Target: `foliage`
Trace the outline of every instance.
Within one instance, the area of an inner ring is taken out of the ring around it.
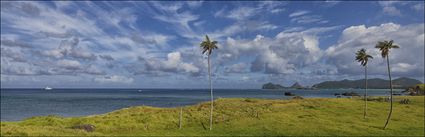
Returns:
[[[331,81],[327,81],[316,84],[313,87],[325,89],[329,89],[348,88],[364,88],[364,79],[360,79],[358,80],[351,80]],[[403,89],[413,86],[422,82],[416,79],[409,78],[405,77],[401,77],[393,80],[394,87],[392,88]],[[389,80],[386,80],[378,78],[374,78],[372,79],[368,79],[368,89],[388,89],[388,86]]]

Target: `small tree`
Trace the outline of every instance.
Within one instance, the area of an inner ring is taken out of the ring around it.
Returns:
[[[210,91],[211,102],[210,117],[210,130],[212,130],[213,118],[213,93],[211,77],[211,68],[210,57],[214,49],[218,49],[217,45],[217,41],[211,41],[207,35],[205,37],[205,41],[202,41],[200,45],[200,46],[202,49],[202,54],[206,54],[208,57],[208,73],[209,77]]]
[[[388,124],[392,113],[393,107],[393,91],[391,75],[390,68],[389,55],[390,49],[395,48],[399,48],[399,46],[394,44],[393,45],[393,40],[389,40],[391,41],[380,41],[376,44],[375,48],[378,48],[381,52],[382,57],[387,59],[387,67],[390,84],[390,110],[385,124],[383,129],[385,129],[386,128]]]
[[[364,66],[365,72],[365,89],[364,100],[365,104],[364,109],[364,118],[366,118],[367,112],[367,87],[368,89],[367,84],[367,65],[369,58],[372,59],[373,57],[367,54],[365,49],[360,49],[362,50],[357,51],[356,56],[356,61],[360,62],[361,65]]]

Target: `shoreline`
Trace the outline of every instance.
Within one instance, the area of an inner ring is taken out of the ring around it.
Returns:
[[[208,103],[210,101],[204,101],[193,104],[177,106],[164,107],[145,105],[137,105],[126,107],[121,108],[113,110],[103,113],[92,114],[86,115],[65,116],[58,114],[60,115],[51,114],[43,115],[39,115],[27,117],[19,120],[0,120],[0,122],[17,122],[32,118],[32,117],[36,117],[55,116],[65,118],[74,118],[90,116],[95,115],[100,115],[123,109],[134,107],[144,106],[148,107],[159,108],[177,108],[191,106],[204,103]],[[272,98],[238,98],[241,99],[251,99],[270,100],[291,100],[292,98],[297,96],[298,95],[285,96],[284,94],[284,97],[289,97],[287,98],[276,99]],[[327,99],[334,99],[338,98],[337,96],[329,97],[320,97],[304,96],[300,96],[306,99],[322,99],[320,98]],[[339,98],[341,99],[346,98],[358,98],[358,96],[343,96]],[[237,98],[217,97],[213,100],[222,99],[239,99]],[[382,96],[368,96],[371,97],[384,97]],[[410,96],[408,95],[396,95],[399,96]]]
[[[183,135],[193,136],[214,135],[286,135],[318,135],[424,135],[423,130],[424,106],[424,96],[399,96],[394,99],[399,99],[404,98],[411,99],[414,104],[407,105],[403,105],[396,103],[397,112],[393,119],[400,119],[394,122],[388,127],[393,130],[385,130],[385,132],[378,128],[373,128],[382,126],[382,124],[388,103],[373,101],[369,101],[370,107],[369,111],[370,115],[368,122],[362,119],[362,111],[363,101],[359,98],[348,99],[344,98],[339,99],[323,98],[293,99],[287,100],[265,99],[235,98],[225,98],[215,100],[214,103],[216,108],[215,117],[215,123],[216,129],[211,132],[203,129],[201,123],[205,123],[208,119],[204,113],[208,111],[209,102],[204,102],[193,105],[183,107],[183,127],[180,131],[175,124],[178,119],[179,107],[169,108],[163,108],[144,106],[136,106],[112,111],[104,114],[76,117],[38,116],[21,121],[9,122],[1,121],[2,135],[9,133],[12,135],[18,135],[15,133],[24,133],[27,135],[76,135],[80,136],[91,135],[153,135],[157,136],[172,135],[176,136]],[[97,129],[93,132],[86,132],[79,130],[66,128],[78,124],[93,124]],[[310,126],[325,124],[329,125],[321,128],[323,129],[316,129]],[[311,131],[304,131],[296,127],[311,128]],[[412,131],[403,131],[406,126]],[[262,125],[267,125],[268,129],[264,129]],[[336,127],[342,130],[334,131]],[[252,131],[247,131],[243,129],[252,129]],[[333,121],[332,123],[326,122],[329,120]],[[369,132],[363,132],[366,128]],[[366,122],[370,126],[365,126]],[[47,127],[48,130],[41,127]]]

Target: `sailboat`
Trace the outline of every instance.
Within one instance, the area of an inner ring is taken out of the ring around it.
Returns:
[[[47,86],[43,89],[48,90],[52,90],[52,88],[48,86]]]

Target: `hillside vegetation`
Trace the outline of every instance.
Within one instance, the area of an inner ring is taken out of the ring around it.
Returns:
[[[351,80],[331,81],[327,81],[323,82],[313,85],[313,87],[318,88],[330,89],[345,88],[364,88],[364,79],[361,79],[357,80]],[[410,78],[405,77],[401,77],[393,80],[393,88],[402,89],[404,89],[418,84],[422,84],[422,82],[418,80]],[[374,78],[372,79],[368,79],[368,88],[373,89],[388,89],[389,87],[389,80],[386,80],[378,78]]]
[[[368,119],[363,119],[363,101],[359,98],[348,99],[342,98],[324,99],[326,98],[308,99],[276,100],[252,99],[219,99],[215,101],[214,122],[214,126],[212,131],[208,130],[209,115],[209,102],[191,106],[183,107],[183,125],[181,130],[178,125],[180,108],[158,108],[142,106],[128,108],[115,111],[105,114],[82,117],[64,118],[53,116],[34,117],[22,121],[14,122],[1,122],[1,136],[13,135],[18,136],[32,135],[37,136],[59,136],[72,135],[76,136],[119,135],[123,136],[138,135],[148,135],[163,136],[167,135],[178,136],[217,136],[221,135],[232,136],[254,135],[259,136],[295,135],[296,136],[336,136],[345,135],[356,136],[360,135],[387,136],[393,135],[410,136],[424,136],[424,96],[416,96],[412,97],[402,96],[395,99],[399,100],[407,98],[412,102],[409,104],[403,104],[395,103],[393,116],[387,129],[382,130],[388,110],[389,102],[369,101]],[[95,131],[91,132],[87,132],[83,130],[69,128],[80,124],[91,124],[95,126]]]

